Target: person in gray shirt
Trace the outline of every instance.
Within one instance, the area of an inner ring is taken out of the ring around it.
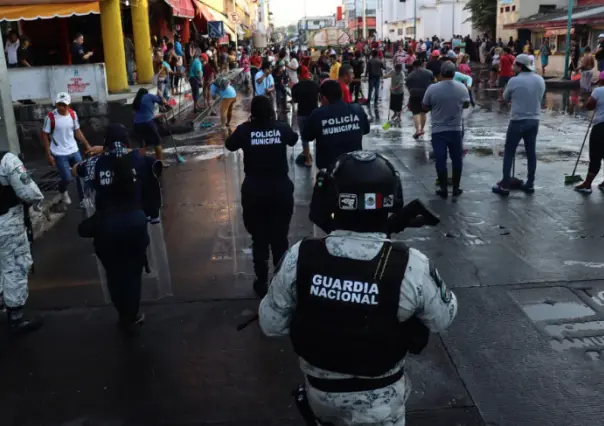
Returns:
[[[457,67],[450,61],[442,64],[440,82],[431,86],[427,89],[422,102],[425,111],[431,111],[432,123],[432,145],[434,150],[436,170],[440,187],[435,193],[443,198],[448,198],[448,191],[447,152],[451,156],[452,164],[453,197],[463,194],[460,185],[463,162],[462,134],[463,130],[463,109],[468,108],[470,104],[469,92],[463,84],[453,80]]]
[[[510,121],[506,136],[503,165],[503,179],[491,188],[493,192],[502,196],[508,196],[510,191],[511,170],[517,148],[521,140],[524,140],[528,171],[527,181],[519,188],[529,194],[534,193],[534,184],[537,161],[536,154],[536,139],[538,134],[541,105],[545,91],[545,83],[542,77],[534,73],[534,62],[527,54],[521,54],[516,57],[514,64],[514,70],[518,75],[510,79],[503,94],[504,101],[512,103]]]
[[[372,59],[367,63],[368,83],[368,101],[371,102],[372,92],[376,91],[375,92],[374,103],[374,107],[378,106],[381,79],[383,75],[383,70],[386,68],[382,60],[378,58],[378,54],[377,50],[373,50],[371,54],[372,54]]]
[[[415,127],[414,139],[417,139],[425,133],[424,130],[426,122],[426,113],[423,108],[422,102],[427,89],[432,84],[434,77],[432,71],[426,69],[425,61],[417,60],[413,64],[413,72],[406,78],[406,85],[409,91],[409,99],[408,106],[413,115],[413,120]]]

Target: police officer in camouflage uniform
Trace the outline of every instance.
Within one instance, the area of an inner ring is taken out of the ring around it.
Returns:
[[[441,332],[451,324],[457,312],[457,300],[440,277],[437,270],[424,254],[388,238],[388,215],[403,207],[400,179],[394,168],[384,157],[370,151],[356,151],[339,157],[329,175],[314,191],[326,191],[329,195],[325,211],[334,212],[333,231],[323,238],[308,238],[294,245],[286,254],[259,308],[260,325],[265,334],[272,336],[289,335],[305,376],[307,398],[314,417],[323,424],[340,425],[372,425],[405,426],[405,403],[410,393],[410,381],[404,373],[405,356],[408,352],[419,353],[428,342],[429,332]]]
[[[21,332],[37,330],[42,324],[41,319],[35,317],[29,318],[24,315],[23,309],[28,297],[28,275],[33,264],[25,223],[24,212],[31,205],[39,209],[44,196],[25,168],[21,160],[14,154],[7,152],[0,152],[0,293],[3,293],[11,332]]]

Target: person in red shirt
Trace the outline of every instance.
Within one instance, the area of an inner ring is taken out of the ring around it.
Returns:
[[[354,78],[353,68],[349,64],[345,64],[340,67],[338,75],[338,80],[340,84],[342,93],[342,100],[347,103],[352,103],[352,97],[349,89],[349,85]]]
[[[250,74],[252,79],[252,83],[253,95],[255,95],[255,86],[254,82],[255,80],[255,76],[260,69],[262,64],[262,59],[259,53],[259,51],[255,50],[250,58]]]
[[[499,77],[499,102],[503,102],[503,93],[509,81],[514,75],[513,66],[515,59],[514,55],[512,55],[510,47],[504,47],[503,54],[500,58],[500,62],[499,64],[500,68]]]

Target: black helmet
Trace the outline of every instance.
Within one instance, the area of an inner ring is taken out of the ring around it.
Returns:
[[[313,200],[320,200],[325,204],[321,210],[329,214],[333,213],[333,228],[338,229],[346,229],[361,232],[386,232],[388,214],[402,207],[403,203],[402,188],[399,174],[385,157],[375,152],[369,151],[357,151],[341,155],[335,162],[331,173],[323,172],[319,174],[315,191],[321,191],[321,195],[313,193]]]
[[[127,128],[123,124],[117,123],[110,123],[107,127],[105,135],[104,146],[111,146],[117,142],[126,147],[130,145],[129,137],[129,133]]]

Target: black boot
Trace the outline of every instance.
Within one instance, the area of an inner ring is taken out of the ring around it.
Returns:
[[[453,169],[452,174],[453,195],[454,196],[460,196],[463,192],[463,191],[460,187],[461,174],[461,170],[459,170]]]
[[[446,171],[438,173],[439,187],[439,189],[435,191],[437,195],[444,199],[448,198],[448,175]]]
[[[28,332],[32,332],[37,330],[44,324],[41,318],[37,316],[26,316],[24,313],[22,308],[7,308],[8,319],[9,323],[9,330],[11,334],[23,334]]]
[[[258,278],[258,277],[254,280],[253,287],[253,288],[256,294],[259,298],[262,298],[267,294],[268,290],[268,279],[266,278]]]

